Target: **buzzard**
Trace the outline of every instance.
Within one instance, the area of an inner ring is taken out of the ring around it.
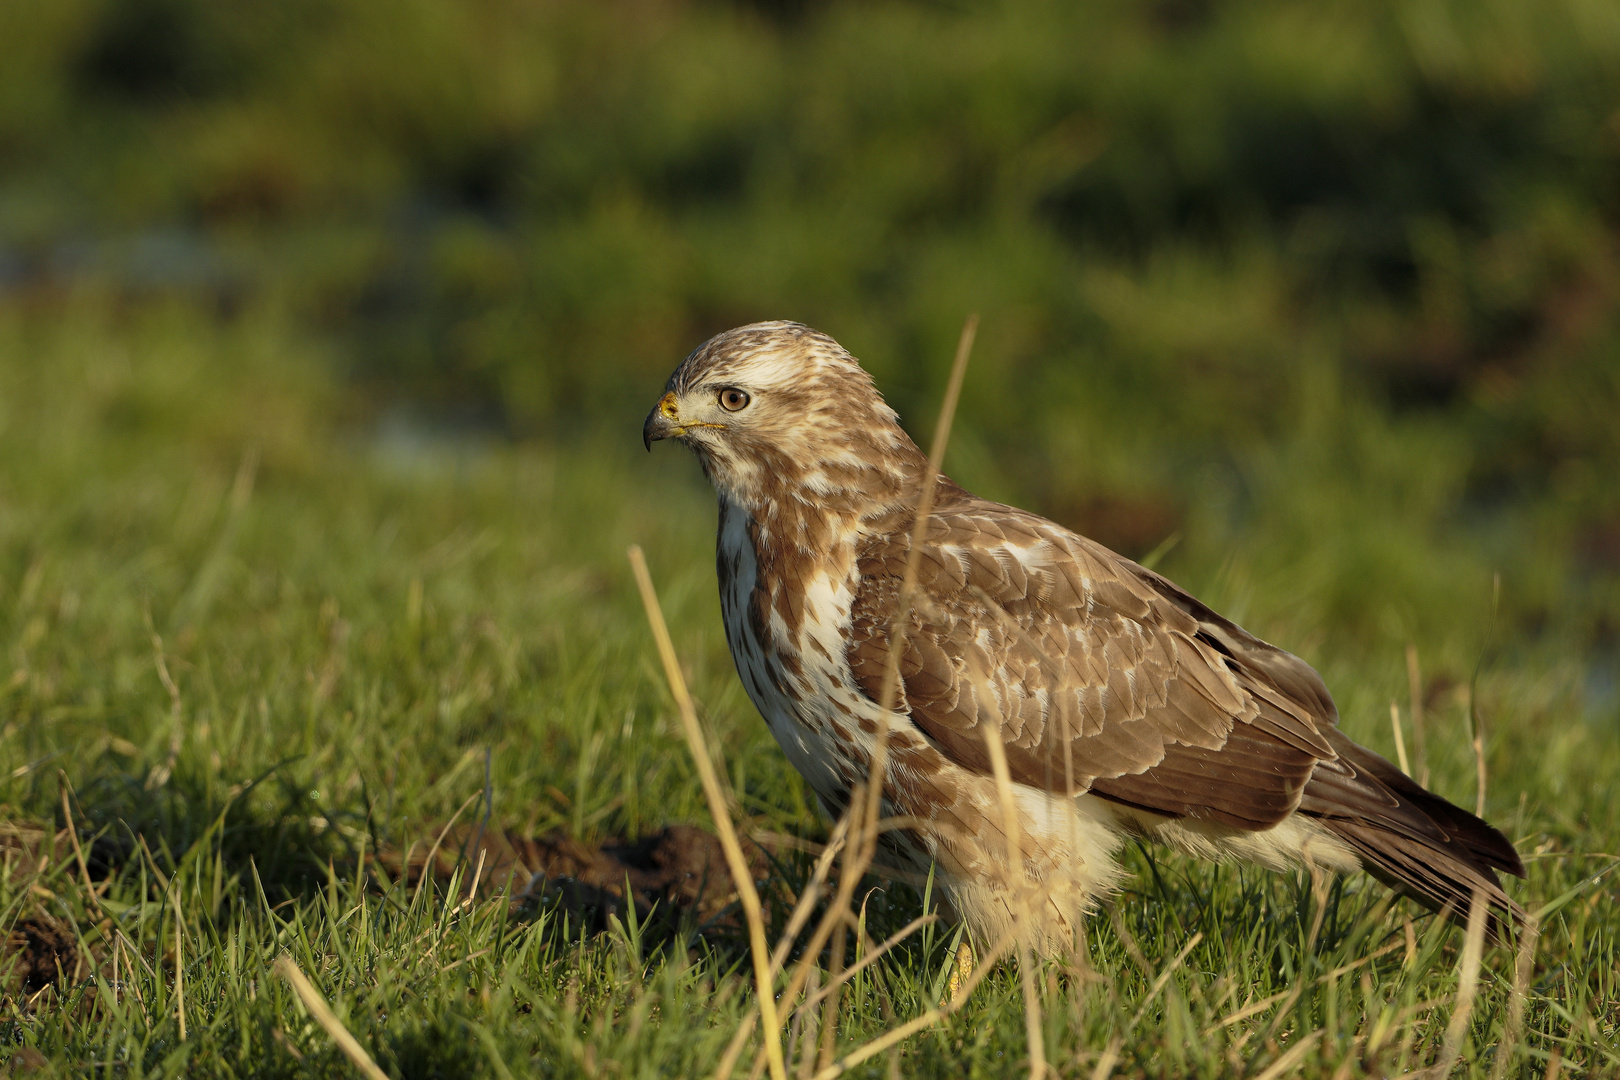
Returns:
[[[1466,910],[1475,892],[1515,920],[1523,914],[1501,888],[1495,871],[1524,875],[1520,858],[1500,831],[1439,797],[1340,732],[1336,708],[1319,674],[1298,658],[1255,637],[1158,574],[1035,514],[978,497],[936,474],[858,362],[829,336],[797,323],[768,321],[717,334],[683,360],[644,423],[644,442],[675,438],[692,449],[719,496],[717,567],[726,635],[743,684],[783,750],[829,814],[841,814],[867,776],[879,731],[887,723],[882,809],[908,823],[887,837],[896,854],[922,870],[933,864],[945,900],[982,940],[998,940],[1013,924],[1012,895],[1034,898],[1022,931],[1033,946],[1052,953],[1071,944],[1078,920],[1120,881],[1115,854],[1127,837],[1148,838],[1206,858],[1239,857],[1276,870],[1298,864],[1340,871],[1363,869],[1435,909]],[[936,483],[910,604],[899,603],[923,483]],[[991,751],[1000,746],[1012,782],[1018,851],[1010,853]],[[887,716],[881,703],[885,673],[897,648],[899,683]]]

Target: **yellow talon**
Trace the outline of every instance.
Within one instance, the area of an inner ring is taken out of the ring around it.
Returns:
[[[975,959],[973,950],[969,942],[964,939],[957,946],[955,961],[948,982],[945,999],[940,1002],[942,1007],[959,1005],[964,995],[964,989],[975,967]]]

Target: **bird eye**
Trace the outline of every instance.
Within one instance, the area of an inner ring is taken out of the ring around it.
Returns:
[[[719,400],[722,407],[728,411],[733,412],[739,411],[747,406],[751,399],[749,394],[742,390],[734,388],[727,388],[720,391]]]

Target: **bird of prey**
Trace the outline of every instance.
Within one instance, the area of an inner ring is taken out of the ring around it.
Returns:
[[[1080,918],[1120,882],[1116,853],[1128,837],[1147,838],[1205,858],[1237,857],[1274,869],[1364,870],[1433,908],[1466,912],[1478,892],[1500,916],[1523,917],[1499,884],[1496,870],[1524,876],[1515,847],[1495,828],[1420,786],[1391,763],[1341,734],[1336,707],[1319,675],[1302,660],[1244,631],[1160,575],[1038,515],[980,498],[935,473],[858,362],[830,337],[799,323],[766,321],[719,333],[678,366],[644,424],[644,443],[673,437],[693,450],[719,496],[717,566],[726,636],[743,684],[783,750],[831,816],[846,811],[855,785],[866,782],[879,730],[887,726],[882,810],[908,823],[888,838],[898,855],[923,871],[933,864],[943,897],[981,941],[1013,931],[1047,954],[1072,946]],[[936,483],[910,604],[899,603],[923,483]],[[1003,749],[1016,807],[1018,851],[1010,854],[989,739]],[[897,647],[899,684],[887,714],[881,702],[886,667]],[[1013,895],[1024,900],[1016,928]]]

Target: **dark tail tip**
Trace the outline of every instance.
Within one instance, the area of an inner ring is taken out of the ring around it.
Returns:
[[[1362,859],[1365,870],[1390,887],[1451,918],[1466,919],[1475,894],[1482,895],[1491,910],[1487,933],[1493,941],[1504,941],[1508,924],[1523,926],[1527,912],[1503,891],[1496,871],[1515,869],[1485,862],[1459,840],[1443,846],[1391,830],[1374,823],[1327,817],[1321,822],[1343,840]],[[1479,825],[1501,836],[1481,821]]]
[[[1497,872],[1524,877],[1523,863],[1509,839],[1488,823],[1419,785],[1389,762],[1334,730],[1329,737],[1340,756],[1331,769],[1319,768],[1308,785],[1301,806],[1354,850],[1369,873],[1393,888],[1455,918],[1466,918],[1475,895],[1482,895],[1493,910],[1489,930],[1493,940],[1503,940],[1506,924],[1523,925],[1527,913],[1503,891]]]

